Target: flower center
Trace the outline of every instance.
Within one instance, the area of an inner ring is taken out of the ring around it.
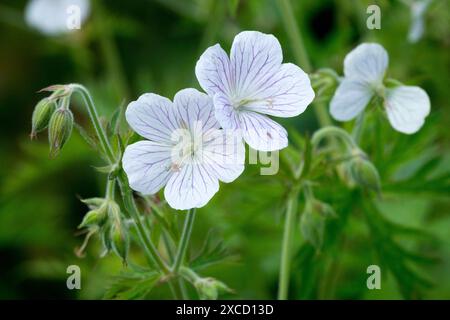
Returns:
[[[195,161],[196,156],[201,148],[202,136],[196,136],[192,133],[188,131],[184,131],[186,132],[180,136],[177,144],[174,145],[172,149],[172,162],[170,170],[175,171],[179,171],[185,163],[189,163]]]

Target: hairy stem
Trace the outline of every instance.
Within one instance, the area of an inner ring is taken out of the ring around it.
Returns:
[[[294,187],[291,193],[288,198],[287,203],[287,209],[284,227],[284,231],[282,243],[281,257],[279,278],[278,299],[281,300],[286,300],[288,297],[288,292],[290,273],[291,253],[295,223],[295,220],[297,204],[297,200],[299,195],[299,187]]]
[[[177,255],[176,255],[174,264],[172,269],[173,273],[177,274],[184,260],[191,235],[195,218],[196,211],[194,207],[193,209],[188,210],[184,225],[180,241],[179,243]]]
[[[343,129],[338,127],[332,126],[328,126],[320,129],[314,133],[312,137],[311,142],[314,148],[317,148],[320,142],[325,138],[329,137],[339,138],[345,145],[348,150],[355,148],[359,148],[358,147],[352,137]]]

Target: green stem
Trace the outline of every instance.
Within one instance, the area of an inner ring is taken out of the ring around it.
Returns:
[[[286,31],[290,40],[295,58],[297,62],[305,71],[305,72],[310,73],[313,69],[307,54],[306,48],[304,44],[303,39],[298,28],[294,13],[290,0],[277,0],[282,16]],[[314,103],[314,109],[315,113],[320,125],[323,126],[328,126],[332,124],[331,118],[329,117],[328,113],[324,104],[320,103]]]
[[[192,231],[196,212],[195,208],[188,210],[183,229],[179,245],[178,250],[172,270],[174,274],[177,274],[184,260]]]
[[[106,189],[106,193],[105,191],[106,199],[109,200],[114,200],[115,188],[115,180],[113,179],[109,179],[109,177],[107,178]]]
[[[285,26],[286,31],[290,39],[295,57],[298,63],[301,64],[304,69],[308,73],[312,71],[312,66],[308,57],[303,41],[302,37],[297,26],[297,23],[294,15],[294,11],[291,5],[290,0],[278,0],[278,4],[280,8],[283,17],[283,21]]]
[[[105,24],[107,13],[102,2],[98,0],[96,8],[99,18],[97,20],[97,25],[101,35],[99,38],[100,47],[111,79],[113,79],[116,90],[115,94],[119,100],[124,99],[128,99],[130,95],[124,73],[123,67],[121,62],[116,44],[113,39],[113,35],[111,33],[111,26],[106,23]]]
[[[281,258],[279,278],[278,300],[286,300],[288,297],[288,292],[290,273],[291,253],[293,238],[295,223],[295,216],[297,205],[297,201],[299,194],[299,188],[295,186],[288,198],[286,218],[284,226],[284,231],[282,243]]]
[[[361,112],[356,119],[356,121],[354,127],[352,131],[352,136],[356,144],[358,144],[361,138],[362,133],[363,129],[364,117],[364,112]]]
[[[168,284],[171,291],[176,300],[179,300],[183,298],[182,295],[182,293],[179,287],[177,287],[177,283],[173,283],[172,281],[168,281]]]
[[[329,126],[322,128],[315,132],[312,137],[311,142],[314,148],[317,148],[321,140],[322,140],[327,137],[335,137],[340,139],[345,145],[348,150],[350,150],[354,148],[358,148],[355,142],[351,136],[343,129],[338,127],[332,126]]]
[[[110,164],[115,164],[116,162],[115,156],[106,134],[100,122],[94,103],[90,94],[86,88],[82,85],[78,84],[71,84],[70,87],[75,91],[81,94],[87,108],[88,113],[100,142],[102,149],[108,160]]]
[[[160,269],[162,271],[167,274],[170,273],[169,268],[160,256],[157,249],[153,244],[145,231],[145,228],[141,219],[133,197],[131,189],[129,187],[127,179],[123,172],[119,175],[118,180],[119,186],[121,190],[124,203],[126,210],[134,221],[137,229],[139,238],[142,244],[145,251],[152,259]]]

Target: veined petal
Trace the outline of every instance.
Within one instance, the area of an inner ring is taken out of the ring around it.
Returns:
[[[244,171],[245,157],[245,147],[243,143],[241,135],[236,132],[238,131],[216,129],[216,130],[209,132],[205,137],[203,148],[201,154],[198,156],[201,158],[201,162],[215,177],[224,182],[228,183],[233,181]]]
[[[174,108],[171,101],[164,97],[151,93],[147,93],[140,96],[137,101],[134,101],[129,104],[126,111],[126,120],[135,132],[144,137],[155,142],[166,143],[170,143],[173,131],[177,129],[177,124],[175,123]]]
[[[215,116],[222,128],[227,129],[232,129],[232,130],[240,128],[240,121],[237,112],[230,101],[228,96],[224,94],[219,92],[214,95],[214,102]]]
[[[423,125],[426,117],[430,111],[430,101],[426,92],[419,87],[413,86],[401,86],[387,90],[385,105],[386,110],[389,121],[394,129],[402,133],[411,134],[417,132]]]
[[[249,146],[256,150],[265,151],[273,151],[285,148],[288,144],[287,133],[285,129],[280,125],[266,116],[255,112],[247,111],[243,111],[238,113],[240,121],[242,136]]]
[[[344,63],[344,76],[350,78],[356,78],[369,83],[381,83],[388,65],[388,55],[385,49],[381,45],[374,43],[363,43],[350,52],[345,58]]]
[[[170,146],[148,141],[140,141],[126,147],[122,161],[123,168],[128,177],[129,183],[132,189],[140,192],[144,194],[153,194],[160,190],[167,182],[172,174],[171,167],[171,148]]]
[[[282,62],[282,52],[281,47],[278,41],[274,36],[255,31],[245,31],[240,33],[235,37],[231,48],[230,59],[233,73],[234,85],[234,93],[237,97],[246,98],[254,92],[265,83],[272,79],[279,69]]]
[[[199,124],[202,131],[207,131],[213,128],[218,128],[219,124],[215,118],[212,98],[206,94],[192,88],[188,88],[179,91],[174,98],[174,102],[177,120],[181,128],[185,127],[189,129],[199,128]]]
[[[204,207],[219,189],[218,179],[201,164],[187,164],[182,167],[180,171],[174,173],[168,182],[164,191],[165,199],[172,208],[179,210]]]
[[[367,105],[372,97],[373,93],[369,86],[366,82],[356,79],[344,78],[338,87],[330,103],[330,112],[333,117],[334,118],[339,121],[348,121],[356,117]]]
[[[280,117],[291,117],[296,116],[304,112],[306,108],[312,101],[315,95],[310,83],[309,77],[302,69],[295,65],[290,63],[286,63],[281,65],[278,71],[274,74],[272,78],[267,78],[265,82],[258,83],[259,87],[248,98],[250,102],[244,105],[243,109]]]
[[[220,45],[216,43],[216,45],[209,47],[201,56],[197,62],[195,69],[196,76],[202,88],[211,96],[218,92],[229,94],[230,92],[231,85],[234,81],[232,78],[232,73],[229,59],[227,55]]]

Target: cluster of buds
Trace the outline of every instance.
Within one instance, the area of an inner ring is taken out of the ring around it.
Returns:
[[[122,218],[120,207],[114,200],[101,198],[92,198],[88,199],[84,199],[81,201],[88,205],[90,211],[87,212],[78,228],[87,228],[89,231],[88,235],[98,232],[102,241],[103,249],[101,256],[104,256],[111,251],[117,254],[122,260],[125,266],[127,264],[127,260],[130,244],[128,227]]]
[[[74,123],[73,115],[70,109],[70,100],[72,92],[69,86],[52,86],[41,90],[44,91],[51,91],[52,94],[38,102],[33,112],[32,119],[32,123],[31,138],[35,138],[38,133],[48,128],[48,135],[50,147],[50,152],[51,156],[56,156],[67,141],[71,135]]]

